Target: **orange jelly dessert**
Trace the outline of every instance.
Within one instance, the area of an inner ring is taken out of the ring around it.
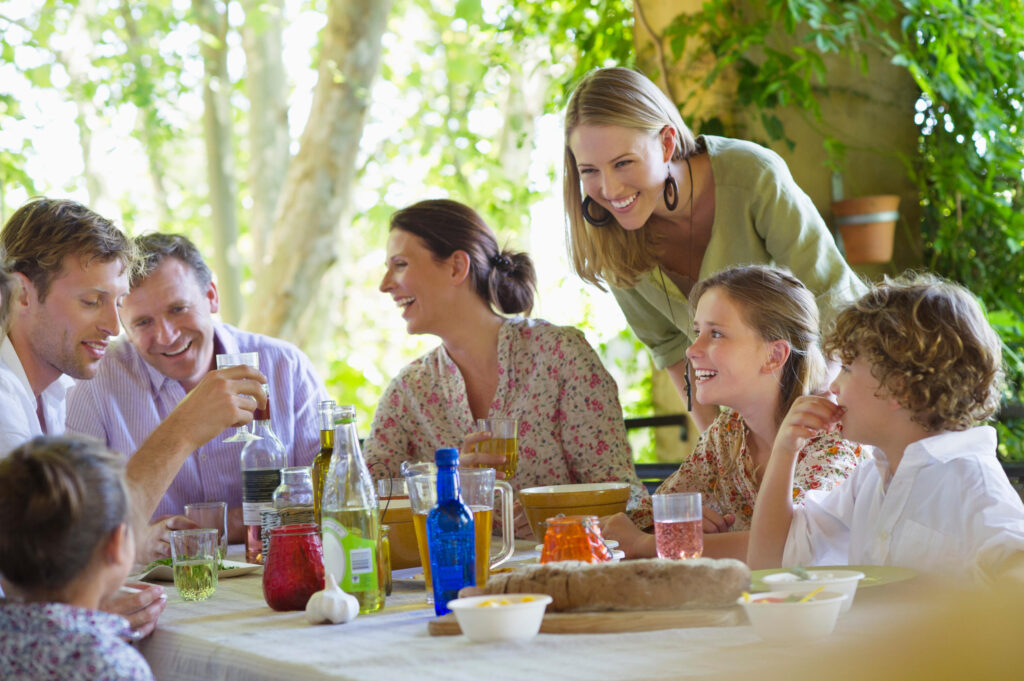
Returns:
[[[593,563],[612,561],[612,555],[602,540],[597,516],[556,516],[545,521],[547,526],[540,563],[572,560]]]

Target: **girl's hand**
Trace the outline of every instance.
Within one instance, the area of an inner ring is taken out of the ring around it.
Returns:
[[[639,529],[625,513],[618,513],[614,515],[601,517],[599,521],[603,538],[607,540],[614,540],[619,542],[619,549],[623,551],[627,559],[633,558],[656,557],[656,552],[654,536],[646,533]]]
[[[826,398],[818,396],[803,396],[796,400],[780,426],[773,446],[772,457],[777,454],[794,457],[806,444],[809,439],[823,432],[834,430],[841,420],[845,410]]]
[[[99,605],[101,610],[122,616],[128,620],[132,629],[132,640],[138,640],[150,634],[155,627],[159,616],[163,611],[168,600],[164,588],[158,585],[139,583],[124,584],[125,585],[102,600]]]
[[[703,506],[703,514],[702,527],[705,534],[723,533],[728,532],[735,521],[735,515],[730,513],[723,515],[707,506]]]
[[[475,451],[478,444],[491,438],[490,431],[481,431],[468,434],[464,439],[459,459],[460,465],[468,467],[495,468],[497,472],[497,479],[504,479],[505,475],[503,471],[506,461],[505,455]]]

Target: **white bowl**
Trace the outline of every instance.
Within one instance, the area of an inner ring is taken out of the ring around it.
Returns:
[[[834,592],[821,592],[805,602],[761,602],[767,599],[783,599],[794,594],[780,591],[751,594],[749,601],[741,596],[736,602],[744,607],[747,616],[755,631],[763,640],[771,642],[787,642],[809,640],[829,635],[833,630],[843,602],[847,599],[847,595]]]
[[[791,572],[781,572],[765,575],[761,580],[765,585],[774,591],[791,593],[806,594],[824,585],[828,591],[845,594],[849,597],[843,602],[841,612],[846,613],[852,605],[859,582],[865,576],[863,572],[851,570],[819,569],[806,569],[809,579],[803,579]]]
[[[496,594],[455,599],[448,603],[448,607],[454,612],[461,630],[470,640],[478,642],[511,641],[523,641],[533,638],[539,631],[547,605],[552,601],[552,597],[545,594]]]

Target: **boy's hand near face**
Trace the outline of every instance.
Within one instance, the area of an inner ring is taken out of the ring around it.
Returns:
[[[780,426],[757,498],[752,521],[746,561],[752,569],[771,568],[780,566],[793,515],[792,494],[795,462],[798,454],[810,438],[823,432],[836,429],[845,410],[823,396],[803,396],[795,401]]]
[[[772,461],[778,455],[795,458],[796,454],[804,447],[811,438],[823,432],[832,431],[839,425],[845,410],[823,396],[804,396],[797,399],[780,425],[772,451]]]

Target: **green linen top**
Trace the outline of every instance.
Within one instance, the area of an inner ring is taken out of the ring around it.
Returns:
[[[750,142],[714,136],[702,136],[697,139],[708,150],[714,181],[714,218],[710,239],[699,269],[699,278],[703,279],[727,267],[751,264],[775,265],[787,268],[815,294],[824,323],[830,319],[835,309],[859,298],[868,289],[843,259],[831,234],[810,198],[799,188],[782,158],[771,150]],[[632,289],[610,287],[631,328],[649,349],[658,368],[665,368],[685,359],[685,350],[692,341],[692,319],[687,299],[669,277],[656,268],[641,277]]]

